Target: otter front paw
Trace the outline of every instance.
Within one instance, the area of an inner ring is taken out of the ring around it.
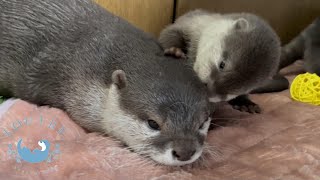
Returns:
[[[249,99],[247,95],[243,95],[236,97],[237,98],[231,100],[228,102],[233,108],[238,110],[240,111],[252,113],[261,113],[262,110],[261,110],[260,106],[256,104]]]
[[[168,56],[173,56],[173,57],[185,59],[186,57],[185,53],[179,48],[173,47],[172,47],[168,49],[165,49],[164,54]]]

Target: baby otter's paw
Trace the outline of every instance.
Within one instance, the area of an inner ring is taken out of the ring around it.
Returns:
[[[173,57],[185,59],[186,57],[185,53],[179,48],[173,47],[172,47],[168,49],[165,49],[164,54],[168,56],[173,56]]]
[[[261,113],[262,110],[261,110],[260,106],[250,100],[247,95],[243,95],[236,97],[237,98],[231,100],[228,102],[233,108],[243,112],[254,113]]]
[[[252,105],[233,105],[233,108],[243,112],[254,113],[261,113],[261,107],[260,109],[259,105],[253,103]]]

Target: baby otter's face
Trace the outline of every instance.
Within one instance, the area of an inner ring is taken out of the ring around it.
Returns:
[[[200,39],[196,61],[194,65],[194,69],[197,73],[202,81],[207,85],[211,102],[228,101],[240,95],[247,94],[268,79],[272,77],[276,70],[279,62],[280,50],[280,43],[276,35],[269,29],[265,27],[252,27],[247,20],[240,18],[240,19],[226,23],[224,29],[214,37],[212,37]]]
[[[250,47],[237,47],[237,44],[234,43],[225,43],[226,48],[221,54],[219,59],[214,60],[214,62],[211,67],[212,68],[209,77],[205,80],[209,91],[209,100],[212,102],[228,101],[240,95],[248,94],[255,88],[256,88],[270,77],[272,76],[272,69],[267,69],[275,66],[270,65],[266,65],[265,61],[272,63],[272,59],[266,59],[265,52],[262,50],[258,50],[261,52],[255,52],[255,50],[249,46]],[[233,42],[238,40],[227,39],[226,42],[229,40]],[[242,43],[248,43],[247,41]]]

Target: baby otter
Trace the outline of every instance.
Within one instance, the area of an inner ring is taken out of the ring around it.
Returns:
[[[121,18],[113,15],[90,0],[2,0],[0,7],[0,83],[1,89],[8,91],[14,96],[39,105],[47,105],[65,110],[79,125],[91,131],[102,132],[119,139],[136,152],[147,156],[159,163],[167,165],[185,165],[193,162],[201,156],[210,121],[206,89],[192,69],[183,63],[163,55],[163,50],[157,40],[127,22]]]
[[[251,112],[260,112],[260,108],[256,104],[249,100],[246,95],[272,77],[276,71],[278,67],[280,56],[280,42],[279,38],[272,28],[261,18],[255,15],[247,13],[220,14],[208,12],[204,10],[194,10],[183,15],[176,20],[174,24],[170,25],[163,30],[160,35],[159,40],[165,50],[165,54],[181,57],[186,56],[201,80],[208,86],[210,99],[211,102],[227,101],[238,109]]]

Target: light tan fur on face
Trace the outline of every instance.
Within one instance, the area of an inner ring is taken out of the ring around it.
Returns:
[[[233,26],[234,24],[232,20],[226,20],[222,19],[220,20],[216,20],[215,23],[208,25],[203,31],[203,32],[200,37],[197,52],[196,59],[194,63],[194,69],[200,78],[205,84],[209,81],[213,66],[217,68],[219,67],[219,63],[220,63],[224,47],[223,40],[223,39],[229,32]]]
[[[119,96],[118,87],[115,85],[113,83],[107,91],[107,96],[105,106],[105,110],[103,114],[104,119],[103,120],[104,128],[108,134],[112,134],[116,137],[118,137],[129,146],[131,147],[139,153],[139,151],[143,151],[145,146],[147,146],[147,140],[152,137],[159,135],[159,132],[153,131],[149,128],[148,128],[147,124],[140,121],[135,116],[128,113],[121,109],[119,102]]]

